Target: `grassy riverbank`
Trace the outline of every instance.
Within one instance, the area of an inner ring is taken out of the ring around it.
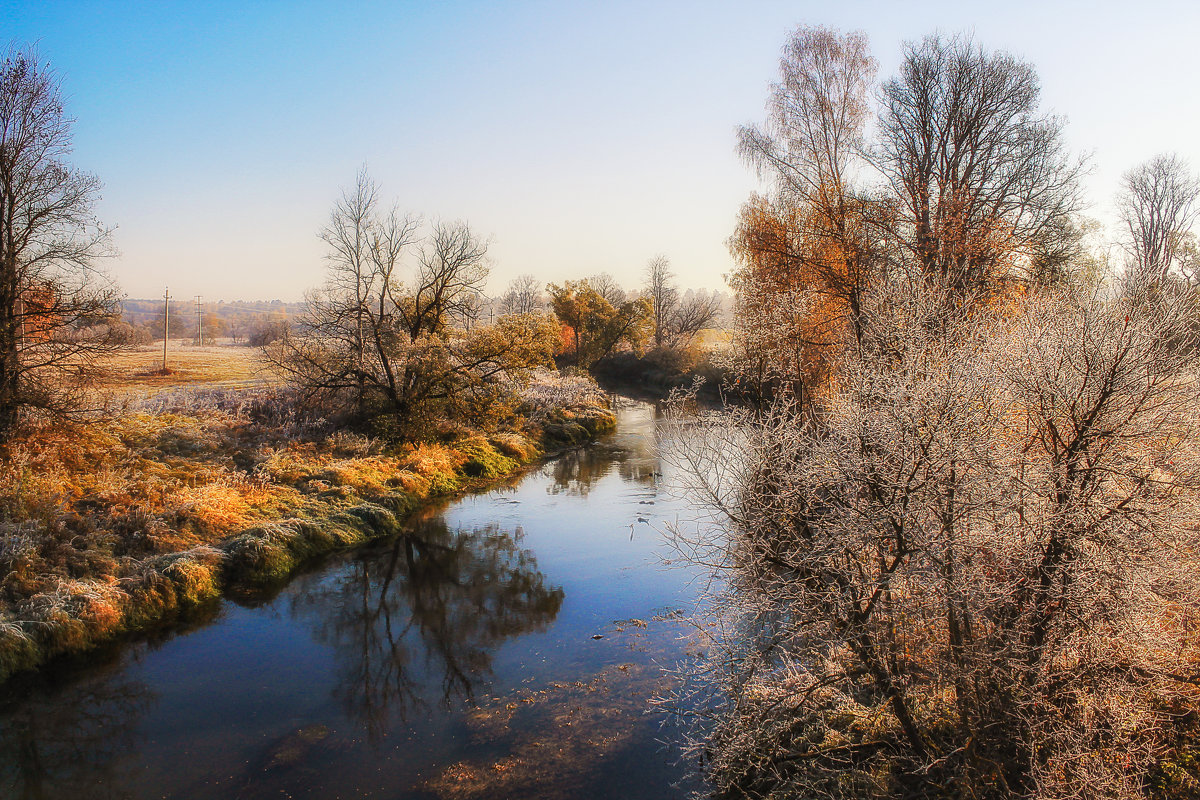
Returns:
[[[0,532],[0,680],[60,655],[81,652],[118,636],[171,623],[231,592],[279,583],[312,557],[401,530],[404,518],[427,502],[495,483],[543,457],[546,452],[584,443],[615,427],[615,418],[591,383],[544,374],[530,388],[518,417],[501,431],[481,432],[450,421],[442,422],[425,443],[396,445],[349,432],[311,414],[287,390],[269,385],[231,389],[202,382],[122,399],[120,412],[105,421],[67,429],[56,423],[33,428],[7,447],[0,462],[0,507],[6,511]]]

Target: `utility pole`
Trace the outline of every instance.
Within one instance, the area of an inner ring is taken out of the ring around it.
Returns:
[[[163,358],[163,365],[162,369],[165,374],[168,368],[167,353],[167,345],[169,338],[169,288],[164,288],[164,335]]]
[[[202,333],[202,308],[201,295],[196,295],[195,300],[197,327],[196,344],[198,346],[202,346],[203,342]]]

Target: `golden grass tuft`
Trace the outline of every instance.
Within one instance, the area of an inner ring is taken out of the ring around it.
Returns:
[[[413,448],[405,460],[404,467],[426,478],[433,478],[441,475],[452,474],[465,459],[462,454],[440,443],[422,443]]]
[[[494,434],[489,437],[489,442],[498,452],[523,464],[530,463],[542,455],[541,448],[531,439],[521,434],[512,432]]]

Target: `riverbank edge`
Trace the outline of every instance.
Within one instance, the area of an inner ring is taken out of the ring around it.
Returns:
[[[486,442],[442,481],[430,481],[424,490],[398,488],[347,508],[328,501],[318,514],[284,519],[247,528],[218,542],[145,559],[138,575],[107,584],[98,584],[38,609],[34,603],[26,617],[0,619],[0,688],[15,674],[37,670],[57,658],[79,656],[121,638],[166,628],[221,599],[240,592],[259,591],[284,584],[307,563],[319,557],[400,533],[415,514],[438,503],[498,486],[520,472],[576,447],[586,446],[616,429],[616,415],[611,409],[589,406],[554,415],[541,429],[539,440],[527,439],[530,447],[503,451]]]

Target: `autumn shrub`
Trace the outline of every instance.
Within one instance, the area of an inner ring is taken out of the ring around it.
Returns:
[[[476,435],[454,442],[455,449],[465,457],[459,469],[466,477],[493,479],[510,473],[519,465],[518,461],[499,452],[490,441],[482,436]]]
[[[488,442],[501,454],[521,464],[528,464],[538,457],[541,453],[537,443],[531,439],[520,434],[511,433],[497,433],[488,437]]]
[[[1184,785],[1190,750],[1175,735],[1199,711],[1200,589],[1195,577],[1200,555],[1200,426],[1196,351],[1176,344],[1192,324],[1185,304],[1054,293],[1026,300],[1021,314],[946,318],[944,299],[916,281],[879,287],[861,347],[844,361],[825,413],[782,395],[764,409],[734,409],[688,421],[674,456],[717,523],[679,541],[685,555],[717,569],[719,580],[698,621],[708,652],[691,674],[698,732],[695,749],[717,796],[826,797],[1128,798],[1147,795],[1154,774]]]

